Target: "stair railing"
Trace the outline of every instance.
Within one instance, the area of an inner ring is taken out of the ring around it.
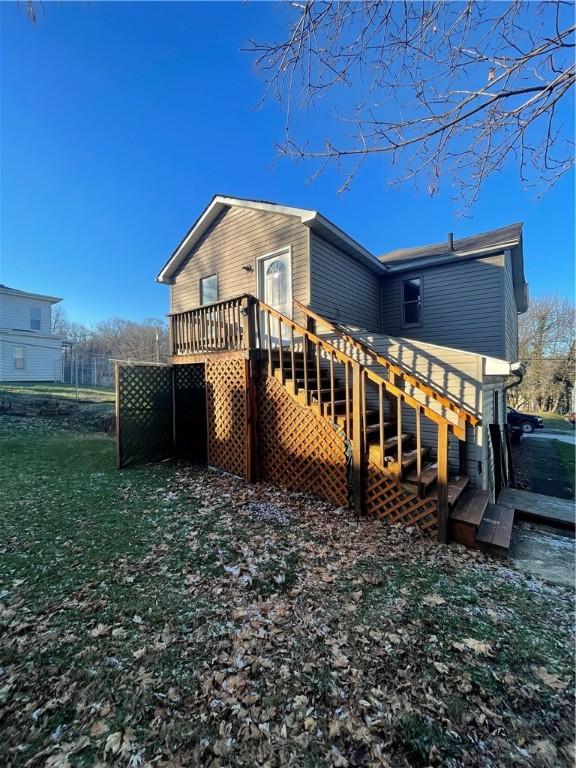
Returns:
[[[345,403],[344,430],[352,445],[355,485],[355,499],[360,503],[365,458],[368,453],[366,384],[370,383],[377,390],[377,427],[379,435],[380,460],[385,466],[386,436],[386,405],[390,405],[390,413],[395,410],[397,456],[395,466],[397,475],[402,479],[403,459],[402,431],[403,405],[413,409],[415,414],[417,486],[421,487],[422,466],[421,419],[422,415],[437,425],[438,538],[441,542],[447,540],[448,502],[448,471],[449,435],[453,434],[461,441],[465,440],[465,424],[462,416],[454,423],[416,398],[398,385],[398,376],[404,381],[415,378],[406,376],[400,369],[390,370],[389,378],[384,378],[320,336],[312,329],[301,325],[258,299],[252,298],[249,304],[253,311],[258,345],[267,357],[269,375],[274,376],[277,367],[282,383],[285,383],[286,369],[290,370],[295,395],[300,391],[297,374],[296,351],[303,353],[302,381],[306,405],[313,407],[323,416],[337,422],[336,407],[336,381],[335,366],[339,364],[344,375],[344,399]],[[310,385],[310,363],[315,369],[316,387]],[[296,338],[302,339],[298,350]],[[314,390],[317,402],[312,402]],[[322,384],[328,376],[327,387]],[[301,309],[308,309],[298,303]]]
[[[473,426],[479,424],[479,419],[461,406],[428,385],[415,376],[411,374],[378,353],[367,344],[351,335],[336,321],[331,320],[315,312],[309,307],[294,299],[294,305],[317,323],[324,325],[327,329],[337,334],[350,346],[357,350],[377,364],[386,368],[393,382],[397,377],[406,384],[418,390],[425,396],[433,400],[447,410],[451,411],[458,417],[459,421],[466,422]]]

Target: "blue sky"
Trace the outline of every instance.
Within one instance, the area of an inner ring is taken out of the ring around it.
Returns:
[[[71,318],[90,323],[115,315],[131,319],[163,316],[167,310],[167,289],[154,283],[157,272],[214,193],[263,199],[318,209],[374,253],[441,240],[452,230],[457,237],[524,220],[526,272],[532,295],[559,293],[574,296],[574,178],[568,176],[540,201],[523,189],[514,167],[491,179],[467,219],[458,219],[459,208],[449,188],[433,199],[412,187],[389,188],[390,171],[386,158],[366,164],[348,194],[337,195],[341,180],[333,169],[308,184],[313,166],[277,160],[273,142],[282,138],[283,114],[276,103],[257,110],[263,83],[255,73],[251,56],[241,51],[248,37],[267,40],[281,35],[288,8],[275,3],[249,3],[46,3],[36,26],[25,17],[24,4],[1,3],[1,227],[0,282],[23,289],[62,296]],[[320,108],[311,116],[302,115],[313,136],[324,135],[323,120],[329,116]]]

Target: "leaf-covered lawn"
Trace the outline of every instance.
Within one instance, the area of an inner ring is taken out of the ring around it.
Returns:
[[[573,682],[572,591],[532,581],[510,569],[454,547],[440,547],[416,533],[354,518],[304,496],[246,484],[222,474],[166,465],[119,472],[114,467],[114,442],[108,437],[57,430],[41,420],[0,419],[1,551],[0,766],[256,766],[567,766],[573,763]]]

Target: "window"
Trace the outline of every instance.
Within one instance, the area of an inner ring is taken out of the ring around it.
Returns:
[[[201,305],[208,304],[218,301],[218,276],[214,274],[200,280],[200,301]]]
[[[403,325],[408,326],[419,325],[421,322],[421,279],[420,277],[403,280],[402,284],[403,298]]]
[[[25,347],[13,347],[13,366],[15,370],[21,370],[25,369]]]
[[[266,302],[273,307],[282,307],[287,304],[288,298],[288,275],[285,262],[279,259],[274,259],[266,266],[265,275],[265,290]]]
[[[30,330],[41,330],[41,309],[36,307],[30,308]]]

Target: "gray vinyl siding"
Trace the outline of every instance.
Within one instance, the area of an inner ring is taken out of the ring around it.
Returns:
[[[309,302],[308,283],[308,229],[296,217],[241,208],[232,207],[223,212],[195,247],[175,276],[171,291],[171,312],[179,312],[200,306],[199,282],[201,278],[217,273],[218,277],[219,300],[225,300],[246,293],[257,295],[257,258],[288,246],[292,247],[292,283],[293,297],[305,303]],[[242,266],[252,266],[252,272],[245,270]]]
[[[482,419],[483,413],[483,377],[484,361],[480,355],[403,338],[396,338],[370,333],[357,328],[349,328],[352,335],[366,343],[381,355],[418,378],[463,407],[472,414]],[[467,474],[473,487],[483,487],[482,467],[484,434],[481,426],[466,426],[467,454]],[[387,378],[387,372],[333,334],[324,334],[330,342],[383,377]],[[437,447],[437,425],[422,415],[421,422],[422,445],[430,449],[428,461],[435,460]],[[407,386],[406,391],[431,409],[452,421],[457,421],[453,414],[439,406],[434,400],[423,395],[416,389]],[[449,458],[451,475],[459,474],[459,441],[451,436]],[[406,405],[403,409],[403,431],[415,434],[416,426],[414,409]],[[378,408],[378,396],[377,387],[368,382],[366,389],[367,404],[369,408]]]
[[[384,279],[382,289],[382,329],[384,333],[447,346],[475,353],[504,358],[506,351],[503,311],[504,295],[504,254],[479,259],[469,259],[456,264],[450,264],[407,271]],[[402,280],[412,277],[422,277],[422,323],[418,327],[402,327]]]
[[[310,254],[311,306],[319,313],[342,322],[356,325],[374,332],[381,332],[381,281],[378,275],[311,231],[310,236]]]
[[[504,284],[504,294],[505,298],[504,305],[505,338],[506,350],[505,359],[511,362],[518,360],[518,315],[515,297],[513,281],[512,260],[510,252],[506,252],[505,257]]]
[[[380,354],[416,376],[420,380],[448,397],[474,415],[482,417],[482,360],[480,356],[453,349],[415,341],[410,339],[380,336],[373,339],[372,345]],[[482,458],[482,440],[481,427],[473,428],[467,424],[467,472],[472,486],[481,486],[482,478],[478,463]],[[435,458],[437,447],[437,424],[422,416],[421,421],[422,444],[430,449],[430,455]],[[407,392],[432,410],[452,420],[452,414],[442,408],[433,400],[420,394],[419,390],[407,386]],[[451,436],[449,456],[450,471],[454,475],[459,474],[459,441]],[[403,410],[403,431],[415,434],[416,424],[414,409],[406,406]]]

